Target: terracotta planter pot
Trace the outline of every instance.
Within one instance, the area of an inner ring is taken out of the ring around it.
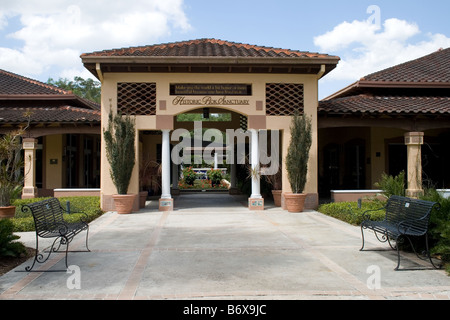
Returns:
[[[9,206],[7,207],[0,207],[0,219],[3,218],[13,218],[15,215],[15,211],[16,207],[14,206]]]
[[[148,192],[146,191],[141,191],[139,194],[139,196],[140,208],[144,208],[145,206],[148,194]]]
[[[306,194],[301,193],[303,194],[286,193],[285,195],[284,193],[286,209],[290,212],[294,213],[299,212],[303,212],[304,208],[305,198],[306,200]]]
[[[281,207],[281,197],[282,191],[280,190],[272,190],[272,193],[274,201],[275,206],[280,207]]]
[[[116,210],[118,214],[129,214],[132,212],[135,199],[137,195],[135,194],[128,194],[126,195],[113,195],[113,197],[115,205]]]

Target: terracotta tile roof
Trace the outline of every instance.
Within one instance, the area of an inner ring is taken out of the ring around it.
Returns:
[[[107,50],[83,54],[82,57],[95,56],[107,56],[111,57],[116,56],[165,57],[241,57],[262,58],[266,57],[279,58],[286,58],[290,57],[301,58],[330,58],[331,56],[323,54],[276,48],[231,42],[217,39],[200,39],[154,45],[135,47]]]
[[[445,49],[441,49],[436,52],[414,60],[373,73],[362,78],[360,81],[406,82],[423,83],[450,83],[450,48]]]
[[[28,120],[24,116],[24,111],[32,111],[31,122],[36,123],[42,122],[47,123],[69,122],[73,123],[92,122],[100,122],[100,105],[96,103],[80,97],[76,96],[72,92],[6,71],[0,69],[0,124],[11,123],[9,124],[20,123]]]
[[[384,114],[388,115],[409,114],[425,114],[432,115],[441,114],[450,115],[450,97],[405,96],[374,96],[362,94],[361,95],[351,96],[329,100],[319,102],[319,106],[318,110],[319,114],[367,114],[380,115]]]
[[[325,98],[324,100],[328,100],[352,95],[356,95],[368,92],[374,89],[379,90],[385,90],[412,89],[415,95],[421,94],[424,95],[431,95],[424,90],[436,89],[436,92],[440,90],[447,91],[450,89],[450,48],[445,49],[440,49],[433,53],[417,59],[385,69],[368,75]]]
[[[31,112],[31,123],[51,123],[55,122],[64,123],[100,123],[101,116],[100,111],[96,111],[82,108],[67,106],[53,107],[19,108],[0,107],[0,123],[6,124],[9,123],[14,124],[26,122],[28,119],[25,115],[26,112]]]
[[[43,83],[36,80],[31,79],[0,69],[0,95],[68,95],[73,94],[69,91],[67,91],[54,86]]]

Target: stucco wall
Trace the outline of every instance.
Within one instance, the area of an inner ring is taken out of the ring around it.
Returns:
[[[317,76],[313,75],[251,74],[210,74],[142,73],[105,73],[102,85],[102,127],[105,127],[110,108],[117,113],[117,82],[157,82],[157,111],[155,116],[136,116],[136,131],[144,130],[173,129],[173,120],[172,116],[205,107],[201,105],[187,106],[174,104],[174,96],[169,93],[170,84],[177,83],[239,83],[252,84],[252,96],[232,97],[249,100],[249,105],[232,106],[228,105],[216,105],[215,107],[240,113],[248,117],[248,128],[282,130],[282,156],[284,160],[290,140],[289,126],[291,117],[285,116],[266,116],[265,106],[266,102],[266,83],[298,83],[304,85],[304,112],[312,118],[313,142],[310,153],[308,180],[305,191],[317,197],[317,130],[317,107],[318,103]],[[102,205],[104,210],[113,210],[111,196],[117,192],[109,175],[109,164],[106,158],[106,154],[102,152],[101,185]],[[133,174],[130,184],[129,193],[139,193],[138,164],[134,168]],[[291,189],[287,179],[287,174],[284,169],[283,176],[283,191],[288,193]],[[140,151],[138,139],[139,135],[136,135],[136,150]],[[161,103],[165,104],[165,110],[161,110]],[[257,105],[263,105],[262,110],[258,110]],[[138,153],[137,159],[141,158]]]

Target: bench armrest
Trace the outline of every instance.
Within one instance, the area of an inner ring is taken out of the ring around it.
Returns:
[[[71,215],[74,214],[79,214],[84,215],[80,217],[80,221],[84,223],[89,223],[87,222],[89,218],[87,213],[83,212],[72,212],[72,209],[70,212],[65,209],[60,203],[60,206],[64,213],[67,214]]]
[[[428,228],[428,220],[433,208],[431,208],[429,212],[426,212],[423,216],[419,218],[411,219],[400,221],[397,225],[397,230],[399,234],[404,234],[415,225],[418,225],[414,223],[419,223],[422,221],[427,220],[426,223],[426,227],[425,225],[422,232],[426,232]],[[441,205],[437,204],[434,206],[438,210],[439,210]],[[400,230],[403,228],[403,231]]]
[[[386,206],[384,206],[382,207],[377,209],[373,209],[367,210],[362,213],[363,222],[366,221],[371,221],[370,215],[367,213],[372,212],[374,212],[382,210],[386,210]]]
[[[62,223],[58,223],[58,225],[57,225],[55,230],[57,230],[59,232],[60,236],[64,236],[68,233],[69,229],[70,228],[66,225],[68,224]]]

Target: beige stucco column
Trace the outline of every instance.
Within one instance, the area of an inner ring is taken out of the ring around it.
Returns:
[[[23,138],[24,160],[24,176],[25,174],[24,182],[24,186],[22,192],[22,199],[36,198],[38,194],[36,186],[36,154],[37,140],[33,138]]]
[[[161,180],[162,180],[161,186],[162,192],[161,198],[159,202],[159,211],[169,211],[173,210],[173,200],[171,195],[170,184],[170,170],[171,166],[170,149],[170,130],[164,129],[166,130],[162,130],[162,158],[161,162],[162,170],[161,174],[162,176]]]
[[[417,197],[423,194],[422,183],[422,170],[421,151],[421,147],[423,143],[424,133],[422,132],[409,132],[405,134],[405,144],[407,147],[407,186],[406,195],[409,197]]]
[[[260,191],[260,166],[259,141],[258,130],[254,129],[250,129],[251,135],[251,158],[252,180],[252,191],[251,198],[259,199],[262,198]]]
[[[252,182],[251,184],[252,188],[252,192],[249,199],[249,210],[264,210],[264,200],[261,195],[260,190],[260,161],[259,138],[259,130],[255,129],[248,129],[251,133],[251,169],[252,171],[251,176]]]

